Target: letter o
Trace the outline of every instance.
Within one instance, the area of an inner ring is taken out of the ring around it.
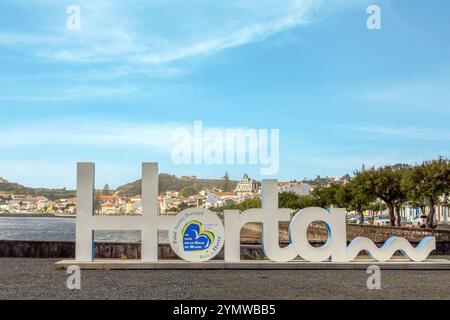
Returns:
[[[289,235],[292,243],[297,253],[304,259],[313,262],[320,262],[328,260],[332,256],[333,252],[332,228],[333,224],[330,220],[330,214],[325,209],[319,208],[308,208],[300,211],[295,215],[291,222],[289,229]],[[309,242],[307,238],[307,231],[310,224],[315,221],[320,221],[326,224],[328,231],[328,237],[326,243],[320,247],[313,247]]]

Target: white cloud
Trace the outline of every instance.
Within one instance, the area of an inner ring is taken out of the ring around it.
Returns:
[[[369,134],[376,137],[380,136],[387,137],[393,137],[401,139],[408,139],[428,141],[450,141],[450,132],[446,131],[429,128],[411,127],[390,127],[374,125],[368,126],[344,126],[344,128],[361,133]]]
[[[138,87],[130,85],[121,85],[117,86],[113,85],[109,86],[77,85],[72,87],[56,88],[46,89],[48,88],[40,88],[40,90],[26,90],[29,92],[33,92],[38,91],[38,93],[21,95],[12,95],[4,94],[0,96],[0,101],[21,101],[28,102],[51,101],[64,101],[86,99],[94,99],[108,97],[121,97],[140,91]]]
[[[36,34],[20,33],[14,33],[0,32],[0,45],[6,46],[27,45],[40,45],[44,44],[49,45],[60,45],[68,41],[63,38],[59,38],[52,36],[44,36]]]
[[[17,148],[21,146],[49,146],[64,145],[65,147],[73,145],[107,147],[140,147],[151,148],[152,151],[169,152],[172,145],[171,139],[171,135],[174,129],[188,125],[177,123],[163,123],[159,124],[147,123],[138,123],[94,121],[89,122],[84,120],[77,121],[77,119],[55,119],[51,121],[46,121],[29,123],[25,123],[21,126],[8,127],[6,124],[0,130],[0,146]]]
[[[366,84],[361,88],[353,88],[352,92],[346,93],[352,99],[370,106],[387,109],[392,107],[399,108],[404,108],[408,110],[423,110],[448,114],[450,99],[449,82],[447,74],[440,71],[431,75],[425,74],[420,74],[421,83],[410,81],[403,79],[396,79],[395,82],[387,84],[383,83]]]
[[[28,187],[64,188],[65,187],[74,189],[76,185],[76,161],[68,162],[56,161],[48,160],[42,161],[35,159],[31,160],[23,159],[16,159],[12,160],[8,159],[0,159],[0,176],[9,181],[19,183]]]
[[[189,57],[200,55],[206,55],[213,54],[222,50],[265,39],[284,30],[288,29],[307,22],[307,14],[312,5],[312,1],[307,0],[294,1],[290,9],[288,10],[288,14],[282,17],[266,23],[255,23],[251,25],[241,27],[229,33],[174,49],[156,54],[144,52],[145,53],[132,56],[130,60],[151,64],[157,64],[170,62]]]
[[[0,159],[0,176],[11,182],[16,182],[28,187],[51,188],[67,188],[73,190],[76,188],[76,172],[77,162],[82,161],[94,161],[94,159],[89,157],[85,158],[72,158],[66,159],[54,158],[44,160],[40,159]],[[99,160],[95,161],[96,167],[96,188],[102,188],[106,182],[113,188],[140,179],[140,162],[122,163],[124,162],[116,162],[112,159],[108,161],[104,160]]]
[[[183,5],[207,7],[209,11],[202,12],[199,17],[191,16],[189,12],[175,13],[179,4],[172,2],[148,4],[136,1],[126,3],[107,1],[91,1],[79,0],[78,4],[82,11],[82,27],[80,31],[70,32],[60,26],[52,25],[46,27],[47,32],[33,33],[0,33],[0,45],[21,47],[25,54],[30,54],[55,61],[89,63],[112,62],[141,65],[160,65],[199,55],[210,55],[226,49],[265,39],[282,31],[308,22],[308,15],[317,5],[317,1],[309,0],[250,1],[232,0],[226,3],[214,3],[199,1],[191,1]],[[158,7],[168,6],[164,21],[159,19],[156,30],[146,28],[145,19],[157,19]],[[55,7],[56,3],[44,2],[48,6]],[[174,29],[173,34],[163,31],[166,29]],[[183,19],[175,22],[170,19]],[[178,22],[182,27],[176,28]],[[57,19],[59,24],[61,19]],[[48,30],[52,30],[48,35]]]

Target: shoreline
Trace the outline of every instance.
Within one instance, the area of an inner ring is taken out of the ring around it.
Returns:
[[[22,217],[29,218],[76,218],[76,215],[64,215],[46,214],[42,213],[42,214],[19,213],[0,213],[0,218],[3,217],[7,217],[18,218]]]

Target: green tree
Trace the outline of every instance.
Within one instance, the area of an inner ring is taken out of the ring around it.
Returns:
[[[316,199],[312,196],[300,196],[298,202],[298,208],[296,209],[302,209],[312,207],[318,207],[318,205]]]
[[[98,196],[99,194],[99,192],[97,191],[95,196],[94,203],[94,209],[96,214],[99,214],[101,211],[101,202]]]
[[[360,217],[359,221],[360,225],[364,223],[364,211],[369,209],[370,207],[376,199],[371,193],[367,193],[360,181],[354,179],[339,188],[336,193],[336,203],[341,207],[345,207],[349,211],[355,211]]]
[[[429,209],[429,213],[427,217],[427,227],[434,227],[435,206],[447,202],[450,194],[450,163],[448,159],[441,156],[439,159],[431,161],[427,161],[418,166],[414,167],[405,178],[403,186],[407,193],[410,201],[418,204],[427,205]]]
[[[324,208],[329,208],[337,205],[336,195],[339,189],[340,189],[340,185],[336,184],[334,184],[328,187],[323,187],[317,188],[313,190],[312,195],[314,198],[317,205],[318,206]]]
[[[370,204],[367,208],[367,210],[376,211],[377,211],[381,214],[383,211],[387,209],[387,205],[383,202],[380,199],[379,201],[375,201]]]
[[[184,187],[180,192],[180,196],[185,198],[198,194],[198,191],[194,188],[190,186],[186,186],[188,187]]]
[[[404,188],[403,186],[403,182],[411,170],[410,166],[400,164],[395,167],[394,168],[394,169],[398,176],[396,182],[397,183],[399,187],[399,191],[397,195],[397,199],[394,201],[394,205],[396,214],[396,218],[397,226],[401,226],[401,209],[404,205],[408,203],[408,199],[407,192]]]
[[[177,207],[178,211],[180,212],[186,209],[194,207],[191,205],[186,204],[188,203],[181,202]]]
[[[397,220],[396,217],[396,208],[399,208],[406,200],[406,196],[402,187],[402,182],[404,175],[404,171],[400,169],[395,169],[389,166],[376,169],[374,168],[368,170],[360,171],[355,174],[353,181],[360,186],[367,195],[374,196],[384,201],[387,205],[390,217],[391,226],[396,226],[396,219],[399,226],[400,224],[400,213],[397,209]]]
[[[238,204],[236,204],[225,206],[214,208],[210,208],[210,210],[218,212],[222,212],[225,210],[240,210],[241,212],[245,211],[249,209],[257,208],[261,208],[261,200],[257,199],[247,199],[242,202]]]
[[[317,207],[318,205],[316,199],[312,196],[299,196],[293,192],[282,192],[280,193],[279,194],[279,208],[288,208],[294,210],[298,210],[310,207]]]
[[[278,199],[279,203],[279,208],[289,208],[294,210],[299,209],[299,196],[293,192],[280,192],[279,195]]]
[[[243,211],[254,208],[261,208],[261,200],[257,199],[247,199],[237,205],[237,209],[238,209],[241,211]]]
[[[167,210],[165,211],[168,212],[178,212],[178,209],[176,207],[172,207]]]

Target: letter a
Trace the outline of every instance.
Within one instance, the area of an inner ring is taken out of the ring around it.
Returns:
[[[370,5],[367,9],[367,14],[372,14],[368,17],[367,22],[367,27],[369,30],[373,30],[377,29],[377,30],[381,29],[381,8],[377,5]]]
[[[79,6],[75,5],[71,5],[67,7],[67,11],[66,11],[69,16],[67,20],[67,29],[70,30],[80,30],[81,28],[81,10]]]

